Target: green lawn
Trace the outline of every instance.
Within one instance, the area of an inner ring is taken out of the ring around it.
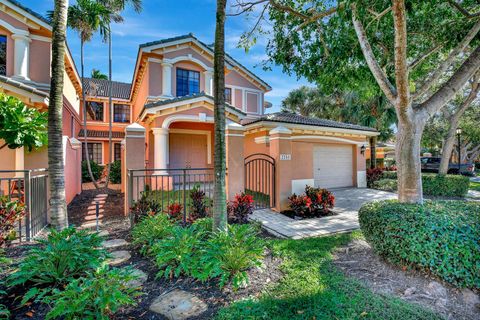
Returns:
[[[331,262],[332,258],[331,253],[334,248],[346,244],[354,238],[361,237],[360,232],[330,237],[316,238],[301,240],[273,240],[269,242],[274,254],[281,256],[283,260],[281,268],[284,273],[283,279],[261,295],[260,299],[239,301],[219,311],[217,319],[335,319],[442,319],[441,317],[412,304],[406,303],[399,299],[375,294],[355,280],[344,277]]]
[[[470,185],[469,189],[472,190],[480,191],[480,182],[475,182],[471,181],[470,184]]]
[[[169,206],[167,205],[174,203],[180,203],[183,207],[184,199],[184,194],[183,190],[168,191],[156,190],[152,190],[148,192],[148,198],[155,201],[161,205],[164,211]],[[190,197],[191,190],[185,190],[185,196],[186,208],[190,208],[192,204],[192,201]],[[205,202],[207,207],[212,206],[213,202],[209,197],[205,197]]]

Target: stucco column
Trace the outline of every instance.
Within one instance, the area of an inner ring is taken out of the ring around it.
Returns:
[[[292,173],[295,168],[292,168],[292,152],[291,131],[285,127],[279,126],[269,131],[270,139],[269,137],[270,145],[270,156],[274,158],[276,166],[275,171],[276,173],[275,178],[275,210],[279,212],[288,209],[288,197],[290,197],[292,193]]]
[[[139,195],[145,188],[145,180],[137,176],[145,176],[146,172],[136,172],[137,177],[133,174],[133,179],[128,177],[128,170],[145,169],[145,135],[146,131],[145,128],[137,123],[134,123],[126,127],[125,132],[126,132],[122,159],[124,163],[122,178],[125,177],[122,181],[122,189],[126,191],[125,202],[125,215],[129,214],[129,209],[134,201],[138,199]]]
[[[213,71],[209,70],[208,70],[204,72],[205,89],[205,93],[208,95],[214,96],[213,95]]]
[[[226,134],[227,181],[226,180],[227,192],[227,199],[230,201],[234,199],[235,194],[243,192],[245,188],[244,183],[245,176],[244,171],[245,170],[244,163],[244,129],[241,125],[234,123],[227,125],[225,136]]]
[[[154,169],[167,169],[168,161],[169,157],[168,148],[169,130],[162,128],[153,128],[152,130],[154,137]]]
[[[14,41],[14,77],[25,80],[29,80],[29,65],[30,45],[31,39],[27,35],[19,34],[13,34],[12,37]]]
[[[172,89],[172,67],[173,67],[172,63],[164,61],[163,63],[162,61],[162,95],[167,97],[171,97],[173,96]]]

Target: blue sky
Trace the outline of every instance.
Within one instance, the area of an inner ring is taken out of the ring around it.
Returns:
[[[216,0],[144,0],[144,7],[142,13],[138,14],[129,9],[124,12],[125,23],[113,25],[113,80],[128,82],[131,81],[139,44],[160,39],[186,34],[191,32],[202,41],[206,43],[212,43],[214,38]],[[278,111],[282,100],[290,90],[308,83],[304,80],[297,80],[296,75],[290,76],[282,72],[280,67],[274,67],[272,71],[264,71],[260,65],[265,58],[265,39],[260,39],[257,44],[246,53],[244,49],[237,48],[237,43],[240,36],[253,21],[243,16],[238,17],[228,17],[226,25],[226,49],[228,53],[263,79],[272,86],[273,90],[267,94],[266,100],[272,102],[274,107],[268,112]],[[105,74],[108,70],[108,48],[98,36],[85,46],[85,72],[88,76],[92,68],[100,69]],[[43,15],[49,10],[53,10],[53,0],[19,0],[22,4]],[[78,35],[69,29],[68,36],[68,42],[78,67],[80,66],[80,49]]]

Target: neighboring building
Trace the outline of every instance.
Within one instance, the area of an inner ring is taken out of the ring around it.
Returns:
[[[18,98],[28,106],[44,111],[48,109],[50,78],[51,44],[52,28],[47,20],[16,2],[11,0],[0,0],[0,91]],[[66,198],[69,203],[81,190],[81,177],[80,166],[81,154],[80,143],[76,138],[80,124],[79,112],[80,108],[79,95],[81,91],[81,83],[71,55],[68,51],[65,57],[65,75],[63,117],[64,149],[66,185]],[[0,150],[1,166],[1,170],[20,170],[42,168],[48,168],[47,152],[46,147],[28,154],[23,148],[14,150],[6,148]],[[6,187],[2,185],[2,191],[5,192]]]

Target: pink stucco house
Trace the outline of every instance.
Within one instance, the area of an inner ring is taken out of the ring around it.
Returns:
[[[264,95],[272,89],[267,83],[227,54],[225,67],[226,91],[227,192],[230,199],[235,193],[246,190],[269,197],[268,205],[277,210],[285,210],[287,197],[302,190],[307,185],[329,188],[366,186],[366,173],[364,151],[368,138],[379,135],[374,129],[326,120],[309,118],[287,113],[267,113],[268,103]],[[168,171],[178,169],[213,169],[214,130],[213,115],[213,48],[189,34],[178,37],[140,44],[131,83],[113,82],[113,160],[122,160],[123,172],[122,190],[131,194],[132,186],[128,184],[129,170],[134,169],[149,171],[151,187],[158,189],[172,188],[175,181],[169,177],[165,187],[158,182],[158,177],[169,175]],[[51,27],[43,18],[11,0],[0,0],[0,44],[4,54],[0,62],[0,90],[18,97],[30,106],[42,109],[47,109],[51,46]],[[88,136],[90,153],[93,160],[103,164],[108,163],[108,81],[91,79],[86,79],[87,129],[81,126],[81,83],[71,57],[68,53],[65,58],[67,70],[65,78],[64,120],[67,196],[70,201],[80,190],[80,162],[83,154],[77,137]],[[22,150],[2,150],[1,156],[9,161],[8,168],[28,168],[46,166],[46,153],[43,149],[28,155]]]
[[[18,98],[28,106],[44,111],[48,109],[50,78],[51,47],[52,27],[46,19],[15,1],[9,0],[0,0],[0,91]],[[81,82],[71,55],[68,51],[65,57],[65,75],[63,116],[64,150],[66,185],[66,198],[69,203],[81,190],[81,174],[80,170],[81,152],[80,141],[76,139],[80,124],[80,104]],[[47,150],[43,148],[32,152],[26,152],[23,148],[14,150],[3,148],[0,152],[1,170],[24,170],[48,167]],[[5,184],[0,186],[3,194],[8,188]],[[7,178],[4,174],[1,178]]]

